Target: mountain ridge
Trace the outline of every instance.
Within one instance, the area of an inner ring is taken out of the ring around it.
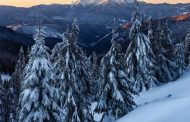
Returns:
[[[46,19],[51,21],[55,21],[55,17],[63,18],[58,21],[66,21],[71,22],[76,18],[78,19],[79,23],[92,24],[106,25],[106,23],[112,21],[115,17],[116,23],[117,24],[121,24],[120,20],[130,21],[130,19],[135,8],[134,4],[132,3],[118,5],[120,4],[113,4],[109,3],[111,4],[101,5],[95,5],[89,4],[91,5],[84,6],[80,4],[74,5],[63,5],[59,4],[43,5],[34,6],[27,8],[22,7],[6,6],[0,6],[1,14],[0,18],[0,22],[2,26],[6,26],[17,23],[22,24],[34,23],[36,19],[38,11],[40,19]],[[142,13],[146,13],[146,16],[150,16],[155,19],[162,18],[170,16],[178,15],[179,14],[190,11],[190,3],[188,4],[150,4],[142,2],[140,2],[141,9]],[[156,11],[159,9],[161,11]],[[93,19],[96,18],[96,20]]]

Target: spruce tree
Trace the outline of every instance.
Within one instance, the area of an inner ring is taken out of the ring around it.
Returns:
[[[8,107],[7,116],[9,116],[5,119],[7,119],[7,122],[15,122],[19,121],[17,119],[17,114],[18,100],[19,99],[16,93],[16,90],[14,86],[12,80],[11,82],[10,80],[9,85],[7,96],[7,102],[8,106],[7,109]]]
[[[112,33],[113,33],[111,49],[109,51],[103,58],[101,61],[101,73],[99,81],[99,88],[98,99],[99,97],[98,103],[96,107],[95,112],[102,113],[104,113],[102,120],[103,121],[104,121],[108,118],[112,118],[117,119],[123,116],[129,112],[134,108],[136,104],[133,100],[133,96],[136,92],[134,91],[132,86],[133,86],[132,82],[129,81],[126,74],[124,63],[124,57],[121,51],[121,45],[116,42],[117,34],[115,33],[115,29],[113,29]]]
[[[15,92],[16,90],[16,98],[18,98],[20,94],[21,86],[21,81],[23,77],[23,73],[25,66],[25,54],[23,48],[24,47],[21,47],[19,53],[19,58],[16,64],[15,69],[15,70],[10,81],[11,83],[12,81],[12,87],[14,90]]]
[[[44,37],[45,37],[41,30],[40,26],[39,29],[36,35],[34,36],[35,44],[32,46],[30,54],[29,61],[25,68],[25,72],[26,72],[22,82],[22,91],[20,97],[20,104],[21,108],[19,114],[19,121],[22,122],[53,122],[60,121],[60,108],[57,103],[59,96],[58,88],[55,87],[57,83],[56,76],[55,76],[53,67],[50,60],[49,49],[45,45]]]
[[[66,58],[62,56],[64,50],[64,54],[65,52],[64,47],[65,49],[67,45],[68,46],[66,43],[68,40],[67,41],[70,31],[67,25],[67,29],[66,32],[63,34],[62,38],[62,42],[56,44],[52,51],[51,58],[54,65],[53,65],[55,69],[55,72],[59,79],[59,83],[57,84],[59,84],[60,94],[59,104],[60,104],[62,108],[64,103],[64,102],[66,98],[66,91],[68,91],[68,89],[66,89],[66,82],[64,77],[65,73],[64,75],[65,66]]]
[[[186,59],[185,60],[188,68],[189,66],[190,68],[190,33],[188,33],[185,39],[184,46],[185,44],[185,55]]]
[[[18,103],[15,93],[15,91],[13,91],[13,85],[11,81],[7,80],[3,81],[0,77],[0,121],[3,122],[17,122],[16,115],[17,101]]]
[[[161,26],[161,32],[159,34],[159,39],[160,37],[161,44],[164,49],[160,50],[163,52],[160,52],[166,56],[164,57],[170,58],[168,59],[173,60],[174,56],[174,47],[173,42],[171,38],[171,36],[172,32],[170,28],[169,27],[168,22],[167,20],[165,24]]]
[[[153,30],[151,25],[151,35],[149,32],[149,37],[152,42],[152,47],[154,48],[152,48],[154,53],[157,59],[159,55],[162,54],[163,49],[162,51],[163,48],[161,42],[161,37],[160,37],[162,29],[160,20],[157,25],[156,29]]]
[[[137,10],[132,19],[132,27],[131,27],[129,36],[131,41],[125,55],[127,67],[127,73],[129,76],[129,77],[134,83],[136,90],[136,91],[140,91],[148,89],[157,84],[158,84],[155,71],[156,67],[155,64],[156,64],[155,60],[155,56],[152,51],[150,39],[142,32],[142,19],[138,11],[138,7],[137,5]]]
[[[0,121],[3,122],[4,122],[6,118],[5,119],[6,111],[6,107],[5,109],[6,105],[5,107],[6,96],[4,84],[4,80],[3,82],[0,76]]]
[[[9,91],[10,91],[9,89],[11,85],[10,84],[9,80],[2,80],[0,76],[0,120],[3,122],[10,122],[9,120],[11,107],[9,103],[10,103],[9,100]]]
[[[56,69],[56,74],[58,74],[61,80],[60,84],[61,98],[61,106],[64,111],[64,117],[62,121],[67,122],[92,122],[93,118],[90,111],[90,99],[91,91],[90,87],[92,78],[89,70],[90,70],[87,64],[89,64],[87,57],[86,57],[81,49],[76,45],[77,37],[79,33],[79,28],[76,20],[72,23],[72,27],[71,31],[65,33],[65,38],[63,38],[63,41],[54,47],[52,55],[54,62],[54,66]],[[64,46],[59,46],[59,45],[63,45]],[[61,48],[56,48],[56,47],[60,47]]]
[[[25,54],[23,48],[24,47],[21,47],[19,53],[19,58],[16,64],[14,73],[13,74],[9,82],[10,82],[10,84],[8,94],[8,103],[10,107],[9,114],[9,121],[12,122],[17,121],[18,119],[18,114],[19,104],[18,106],[20,92],[21,90],[21,83],[22,85],[21,81],[23,77],[23,75],[25,64]]]
[[[175,45],[175,49],[176,63],[177,71],[180,77],[181,74],[182,75],[186,68],[185,57],[185,47],[182,43],[178,43]]]
[[[61,36],[62,40],[62,42],[57,43],[54,47],[52,51],[51,57],[53,62],[56,62],[59,58],[59,56],[60,52],[58,52],[62,50],[62,47],[63,49],[66,45],[66,43],[69,36],[70,31],[68,25],[67,28],[63,35]],[[59,67],[60,66],[56,67],[59,68]]]
[[[155,52],[157,59],[157,64],[159,67],[158,71],[159,79],[162,83],[169,82],[175,80],[177,78],[176,67],[174,52],[174,48],[170,35],[171,35],[171,31],[168,26],[167,21],[165,25],[160,25],[158,28],[157,34],[158,34],[155,39],[156,39],[157,43],[156,44],[160,46],[155,46],[158,48],[155,50],[156,54]]]
[[[98,91],[97,86],[98,88],[98,80],[100,76],[100,74],[98,62],[98,58],[96,54],[97,53],[93,51],[92,56],[92,73],[93,81],[91,86],[93,87],[91,88],[93,96],[96,100],[96,95]]]

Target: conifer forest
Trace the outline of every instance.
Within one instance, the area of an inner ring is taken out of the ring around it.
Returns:
[[[0,21],[0,52],[0,122],[190,122],[190,113],[189,109],[190,105],[190,22],[190,3],[172,4],[150,4],[140,1],[129,2],[128,0],[120,0],[96,1],[91,3],[80,1],[67,5],[47,5],[42,10],[43,4],[30,9],[22,8],[18,10],[14,7],[15,15],[8,16],[6,21]],[[70,11],[71,12],[64,15],[65,19],[58,16],[54,16],[53,20],[47,17],[56,14],[60,9],[60,14]],[[0,6],[0,11],[2,8],[2,16],[0,13],[0,20],[6,11],[10,11],[10,9]],[[124,14],[123,20],[116,17]],[[34,11],[27,15],[28,11]],[[186,11],[181,14],[182,9]],[[172,13],[175,10],[179,12]],[[18,15],[23,13],[22,17]],[[13,16],[17,16],[15,20]],[[179,9],[179,6],[184,8]],[[16,27],[17,21],[19,23]],[[88,44],[86,40],[89,40]]]

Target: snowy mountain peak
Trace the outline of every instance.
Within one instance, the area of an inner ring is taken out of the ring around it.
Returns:
[[[78,1],[74,3],[77,4],[87,5],[94,4],[106,4],[112,2],[119,4],[124,4],[128,2],[130,2],[128,3],[135,1],[133,0],[76,0]]]

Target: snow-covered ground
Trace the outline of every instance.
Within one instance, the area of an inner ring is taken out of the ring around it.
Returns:
[[[6,81],[10,79],[11,78],[10,75],[4,74],[0,74],[0,79],[3,79],[1,80]]]
[[[158,87],[152,89],[148,91],[139,94],[141,95],[135,99],[135,100],[139,107],[122,118],[116,121],[117,122],[190,122],[190,70],[189,70],[178,80],[174,82]]]

